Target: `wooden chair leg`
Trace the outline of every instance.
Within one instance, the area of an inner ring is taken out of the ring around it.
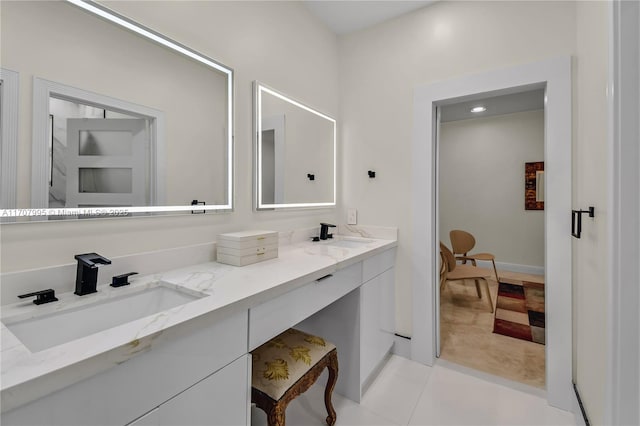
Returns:
[[[492,258],[492,262],[494,271],[496,278],[496,280],[499,284],[499,279],[495,263],[495,262]]]
[[[481,298],[481,291],[479,281],[480,280],[476,279],[474,280],[477,293],[478,298]]]
[[[332,426],[335,424],[337,417],[335,410],[332,403],[332,394],[335,387],[337,381],[338,371],[338,365],[337,352],[334,351],[330,356],[329,363],[327,367],[329,372],[329,376],[327,382],[325,390],[325,404],[327,411],[328,415],[326,419],[326,423],[330,426]]]
[[[494,308],[493,306],[492,299],[488,283],[488,280],[484,279],[483,279],[485,286],[488,298],[488,300],[491,312],[492,313],[494,312]]]

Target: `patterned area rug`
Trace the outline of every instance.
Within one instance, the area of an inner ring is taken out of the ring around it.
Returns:
[[[545,297],[544,284],[525,281],[500,279],[494,321],[494,333],[500,334],[545,345]]]

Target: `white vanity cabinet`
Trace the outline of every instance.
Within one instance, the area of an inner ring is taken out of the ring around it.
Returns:
[[[132,426],[190,426],[213,425],[226,426],[250,424],[250,405],[246,403],[250,396],[250,378],[248,374],[251,362],[250,355],[245,355],[164,403],[149,413],[131,423]]]
[[[376,374],[382,362],[392,349],[395,333],[395,271],[394,267],[396,250],[391,249],[363,261],[363,284],[360,289],[360,297],[361,308],[360,316],[361,332],[360,381],[362,394],[364,392]]]
[[[369,258],[353,266],[360,268],[362,272],[362,280],[356,289],[295,326],[301,330],[324,337],[336,345],[338,351],[339,367],[339,375],[336,387],[337,392],[357,402],[361,400],[362,396],[392,350],[395,330],[395,273],[394,269],[396,248],[392,248]]]
[[[239,268],[207,263],[172,272],[167,279],[177,285],[196,285],[190,280],[195,276],[211,292],[190,310],[180,307],[137,320],[37,352],[29,352],[26,347],[14,346],[3,352],[3,376],[12,379],[3,381],[0,423],[5,426],[20,425],[101,426],[250,425],[251,361],[250,351],[292,326],[320,336],[335,344],[338,350],[339,372],[336,392],[358,402],[392,349],[394,340],[394,266],[396,249],[393,241],[373,240],[361,249],[344,244],[327,247],[301,245],[284,251],[277,261]],[[127,309],[120,304],[116,309]]]
[[[155,417],[160,422],[150,424],[198,424],[200,418],[206,418],[209,425],[248,424],[247,410],[250,404],[248,389],[250,365],[247,357],[248,311],[228,312],[221,310],[165,330],[151,338],[130,342],[130,355],[125,360],[114,357],[113,366],[100,373],[27,404],[2,414],[2,425],[39,425],[90,426],[125,425],[135,421],[145,424],[143,418],[152,421]],[[82,371],[82,365],[71,366],[67,374]],[[194,411],[193,416],[175,420],[189,411]]]

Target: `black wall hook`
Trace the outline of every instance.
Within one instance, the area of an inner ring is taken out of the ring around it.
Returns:
[[[315,175],[313,174],[307,174],[308,179],[312,181],[315,180]]]
[[[375,178],[376,176],[376,172],[371,170],[370,170],[366,173],[368,173],[368,177],[371,178]]]
[[[586,210],[572,210],[572,236],[579,239],[581,238],[582,218],[582,214],[588,213],[588,216],[592,218],[595,217],[595,208],[591,206]]]

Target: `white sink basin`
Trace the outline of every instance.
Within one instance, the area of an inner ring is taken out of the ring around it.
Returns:
[[[371,240],[365,239],[341,239],[339,240],[331,241],[326,243],[327,245],[336,247],[349,248],[361,248],[367,244],[371,243]]]
[[[156,286],[105,299],[81,306],[43,315],[33,318],[12,321],[11,317],[2,320],[6,327],[32,352],[36,352],[78,339],[105,330],[179,306],[206,296],[202,294],[193,294],[160,284]]]

